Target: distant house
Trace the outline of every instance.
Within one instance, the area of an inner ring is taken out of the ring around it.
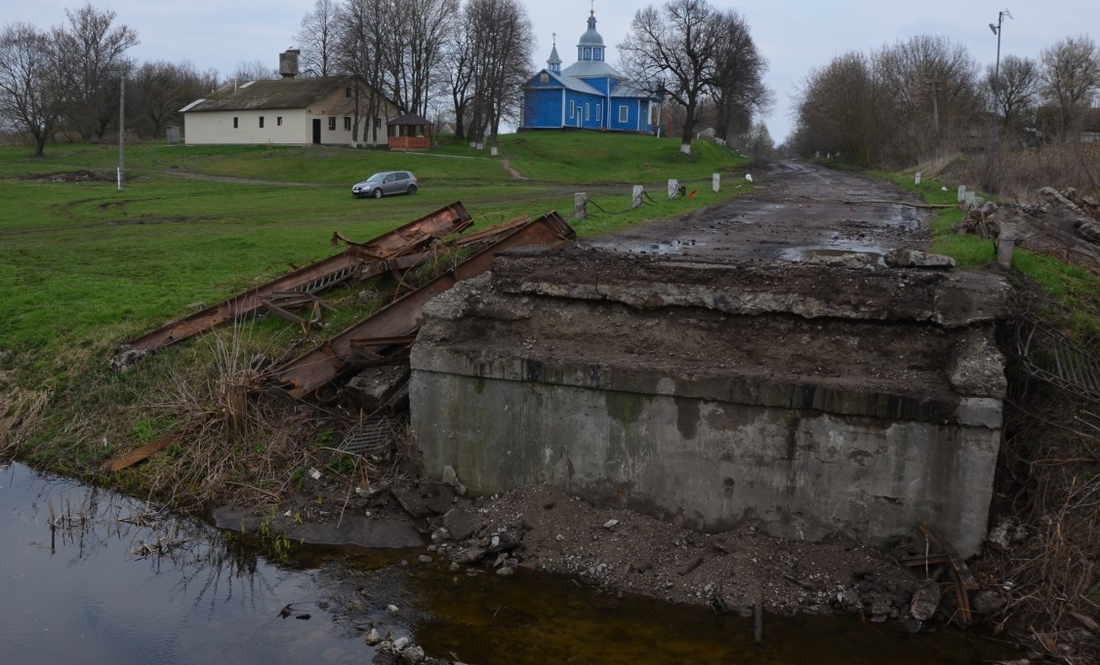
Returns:
[[[552,129],[573,128],[646,133],[653,132],[659,98],[638,88],[607,62],[607,50],[602,37],[596,30],[596,20],[593,9],[588,19],[588,28],[577,46],[577,62],[564,70],[555,44],[547,61],[548,67],[540,71],[524,85],[524,102],[521,129]]]
[[[401,114],[396,104],[354,76],[335,76],[297,79],[297,51],[282,53],[280,69],[284,79],[231,83],[183,107],[185,143],[189,145],[204,144],[347,145],[352,143],[355,109],[359,109],[359,143],[366,145],[386,145],[388,140],[387,122]],[[373,117],[365,117],[374,99]]]

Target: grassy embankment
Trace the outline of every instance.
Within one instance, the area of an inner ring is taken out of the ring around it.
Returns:
[[[610,215],[590,206],[591,217],[573,224],[581,235],[594,235],[649,219],[671,218],[743,192],[730,185],[713,194],[710,174],[742,175],[748,160],[711,143],[696,143],[692,157],[679,154],[679,140],[583,133],[538,133],[502,137],[500,151],[525,179],[513,179],[501,162],[463,144],[449,144],[424,155],[324,147],[193,147],[146,143],[126,147],[124,189],[116,189],[117,146],[78,144],[49,146],[44,158],[33,158],[25,147],[0,147],[0,176],[6,194],[0,212],[0,362],[0,453],[15,454],[33,464],[91,479],[105,460],[175,430],[188,434],[159,463],[119,476],[128,488],[208,494],[217,486],[208,475],[276,490],[288,472],[301,474],[301,436],[276,431],[259,416],[248,428],[223,422],[227,375],[240,373],[250,356],[284,357],[301,331],[274,317],[241,329],[171,347],[146,360],[136,372],[112,374],[106,367],[116,345],[188,312],[189,303],[213,303],[288,270],[337,252],[328,242],[334,230],[361,242],[457,200],[462,201],[481,226],[556,209],[569,218],[575,192],[584,191]],[[422,181],[419,195],[355,201],[349,186],[376,170],[411,168]],[[381,295],[363,307],[356,288],[337,295],[342,313],[327,317],[332,333],[385,301]],[[670,177],[700,191],[695,198],[669,201],[663,192]],[[645,184],[654,202],[626,213],[634,184]],[[80,170],[93,171],[96,180],[67,182],[52,175]],[[194,440],[219,439],[225,451],[195,449]],[[329,423],[318,426],[323,439]]]

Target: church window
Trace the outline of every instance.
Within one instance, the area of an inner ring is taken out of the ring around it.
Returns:
[[[540,76],[540,82],[543,83],[548,83],[549,81],[549,75],[546,73],[542,73]]]
[[[584,59],[587,60],[591,59],[592,55],[592,51],[591,48],[587,47],[584,50]]]
[[[594,59],[598,61],[603,59],[602,58],[602,49],[598,48],[593,49]]]
[[[572,118],[576,115],[576,105],[575,101],[571,100],[569,104],[569,117]]]
[[[619,107],[619,122],[624,123],[628,122],[629,114],[629,108],[625,105]]]
[[[590,119],[590,105],[586,103],[585,106],[584,118],[586,122]]]

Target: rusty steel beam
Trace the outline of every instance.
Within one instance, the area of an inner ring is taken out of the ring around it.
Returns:
[[[219,325],[253,315],[262,307],[264,298],[277,293],[292,291],[315,293],[328,289],[353,279],[362,279],[391,269],[383,260],[378,270],[363,268],[364,261],[348,249],[341,253],[286,274],[205,309],[179,319],[126,343],[120,348],[141,351],[152,351],[205,332]],[[407,247],[417,248],[421,245],[410,240],[417,236],[425,243],[432,238],[446,236],[458,228],[466,228],[471,218],[462,203],[456,202],[380,236],[363,245],[387,251]],[[413,265],[407,261],[401,260],[401,265]]]
[[[454,269],[405,296],[367,318],[339,333],[327,342],[289,362],[272,375],[274,382],[285,389],[295,398],[303,398],[357,367],[354,357],[365,351],[381,353],[385,346],[370,346],[370,340],[390,341],[394,338],[414,336],[422,324],[422,308],[429,300],[453,287],[458,282],[475,277],[489,270],[495,255],[504,250],[527,245],[544,245],[575,238],[575,231],[555,212],[551,212],[516,229],[490,246],[473,255]]]

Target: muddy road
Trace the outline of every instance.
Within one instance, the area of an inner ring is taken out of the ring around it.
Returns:
[[[602,251],[647,255],[668,255],[714,262],[801,261],[850,252],[865,254],[871,262],[878,263],[885,252],[895,248],[926,249],[930,236],[928,229],[931,211],[910,194],[891,183],[869,179],[854,174],[799,162],[769,163],[763,170],[752,174],[757,191],[751,195],[697,211],[683,218],[640,225],[586,243],[591,247]]]

